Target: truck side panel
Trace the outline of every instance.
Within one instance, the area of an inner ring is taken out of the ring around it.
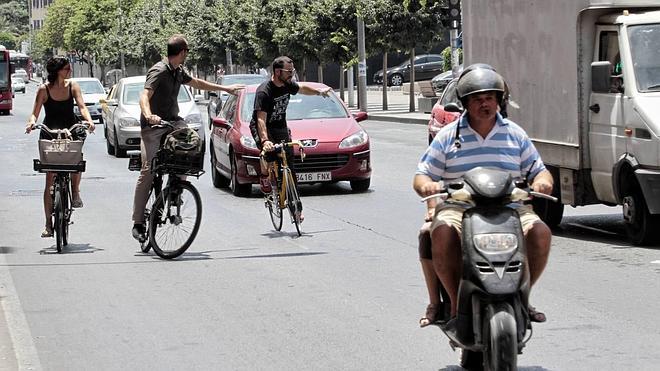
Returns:
[[[512,99],[520,105],[520,110],[509,109],[510,117],[524,128],[535,142],[547,163],[578,170],[582,165],[579,152],[580,140],[578,79],[577,24],[579,11],[589,5],[587,0],[533,0],[529,1],[511,0],[462,0],[463,24],[463,40],[465,65],[480,62],[492,64],[505,78],[510,86]]]

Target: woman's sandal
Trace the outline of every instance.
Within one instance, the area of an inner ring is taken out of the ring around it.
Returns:
[[[426,312],[424,317],[420,318],[419,323],[420,327],[425,327],[436,322],[440,305],[438,304],[429,304],[426,309]]]
[[[48,238],[53,237],[53,229],[51,228],[46,227],[42,233],[41,234],[41,238]]]
[[[542,312],[536,310],[536,308],[535,308],[530,305],[529,307],[528,305],[528,311],[531,323],[532,322],[541,323],[546,322],[547,319],[545,314]]]

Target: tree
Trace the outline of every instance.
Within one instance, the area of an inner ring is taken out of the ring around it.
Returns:
[[[10,33],[16,37],[24,37],[29,33],[30,29],[29,22],[28,5],[28,1],[21,1],[14,0],[6,2],[2,1],[0,4],[0,29],[6,32]]]
[[[16,37],[11,33],[6,31],[2,31],[1,33],[0,31],[0,45],[4,46],[8,49],[16,49]]]

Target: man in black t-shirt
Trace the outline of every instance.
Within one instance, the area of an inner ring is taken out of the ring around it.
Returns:
[[[293,61],[289,57],[281,56],[273,60],[271,80],[263,83],[257,88],[252,119],[250,125],[250,129],[258,147],[266,152],[265,161],[269,163],[275,161],[277,157],[272,154],[275,144],[283,140],[290,141],[291,139],[286,120],[286,111],[288,106],[290,95],[299,93],[307,95],[320,95],[327,97],[332,89],[330,88],[320,90],[304,85],[299,85],[292,79],[295,73]],[[268,177],[267,165],[262,160],[261,173],[261,188],[263,193],[270,193],[271,187]],[[293,149],[287,147],[287,161],[293,165]]]

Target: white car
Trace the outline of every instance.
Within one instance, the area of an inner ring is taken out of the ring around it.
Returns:
[[[27,72],[23,69],[16,69],[12,75],[10,76],[13,77],[18,77],[22,79],[23,79],[24,83],[28,83],[29,79]]]
[[[24,95],[26,91],[26,87],[25,83],[22,78],[18,77],[13,77],[11,78],[11,82],[12,92],[14,93],[18,92],[22,92]]]
[[[72,81],[76,81],[80,86],[84,102],[89,112],[92,119],[100,124],[103,124],[102,113],[102,108],[100,103],[100,99],[105,98],[106,94],[104,87],[97,78],[80,77],[78,78],[71,78]],[[82,119],[82,116],[77,105],[74,105],[74,112],[78,118]]]
[[[103,120],[105,124],[105,133],[108,154],[118,157],[125,157],[127,150],[140,150],[140,115],[139,98],[144,88],[146,76],[124,77],[114,86],[107,98],[100,101],[103,107]],[[178,95],[179,116],[186,120],[190,128],[195,129],[203,139],[205,134],[202,125],[202,117],[196,103],[201,98],[198,96],[194,97],[186,86],[182,85]]]

